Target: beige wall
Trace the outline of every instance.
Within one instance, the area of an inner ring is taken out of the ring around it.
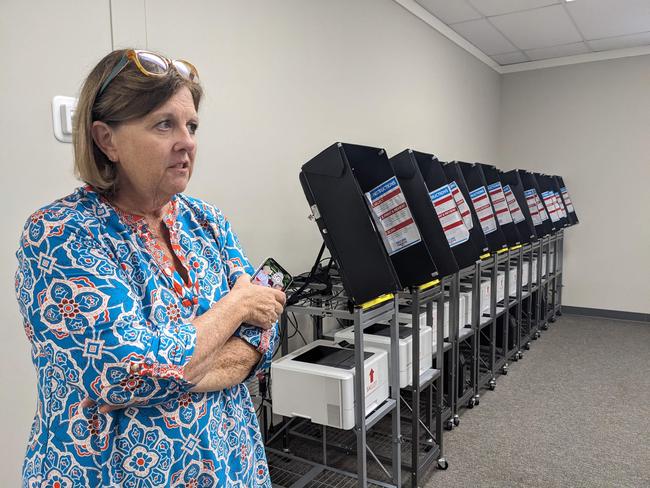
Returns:
[[[650,190],[650,56],[634,57],[503,75],[501,115],[500,152],[502,166],[538,169],[547,173],[563,175],[580,219],[580,225],[568,230],[566,242],[564,303],[568,305],[644,313],[650,313],[650,282],[647,276],[650,271]]]
[[[197,170],[189,191],[219,205],[232,220],[253,263],[271,254],[295,273],[311,267],[321,241],[315,225],[307,220],[308,206],[297,179],[301,165],[330,144],[340,141],[383,147],[392,155],[409,146],[437,153],[443,157],[496,158],[499,94],[499,75],[431,29],[390,0],[362,0],[306,1],[302,0],[229,2],[195,1],[193,12],[185,13],[186,22],[177,23],[184,9],[176,0],[147,1],[147,35],[150,48],[190,58],[199,68],[206,90],[206,102],[201,111],[200,148]]]
[[[297,180],[300,165],[335,140],[385,147],[391,155],[408,146],[449,158],[497,161],[500,80],[497,74],[390,0],[190,1],[150,0],[58,0],[0,1],[0,54],[6,66],[21,67],[17,70],[0,69],[0,87],[2,143],[0,150],[6,173],[2,200],[6,230],[0,238],[0,298],[3,327],[1,437],[6,447],[0,462],[0,486],[17,486],[29,427],[35,407],[35,378],[13,291],[14,255],[22,225],[31,211],[71,191],[77,185],[71,174],[71,146],[57,142],[52,134],[50,104],[54,95],[76,95],[82,79],[96,61],[114,47],[137,44],[190,60],[198,66],[207,93],[201,112],[198,164],[189,192],[217,204],[229,215],[253,263],[270,254],[296,273],[309,267],[320,245],[315,225],[306,220],[308,209]]]
[[[3,189],[0,197],[3,210],[4,231],[0,235],[0,323],[2,327],[2,348],[0,354],[1,395],[0,408],[0,434],[4,447],[0,462],[0,487],[20,487],[20,469],[36,404],[35,374],[14,293],[15,254],[22,226],[30,213],[54,199],[69,193],[77,184],[72,175],[71,145],[57,142],[52,131],[51,98],[56,95],[76,95],[85,73],[111,48],[109,5],[107,1],[58,0],[54,2],[46,0],[4,1],[0,2],[0,58],[4,61],[0,73],[0,102],[2,106],[0,117],[0,158],[3,170]]]

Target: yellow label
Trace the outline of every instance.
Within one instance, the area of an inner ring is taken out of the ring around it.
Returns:
[[[508,248],[504,248],[506,249],[501,249],[497,251],[497,254],[501,254],[508,251]]]
[[[522,248],[522,245],[521,244],[510,248],[510,250],[516,250]]]
[[[486,253],[480,256],[480,259],[483,260],[488,258],[492,255],[489,253],[490,252]]]
[[[372,300],[368,301],[364,303],[360,306],[362,310],[366,310],[374,306],[379,304],[390,300],[394,298],[394,294],[388,293],[390,294],[385,294],[378,297]]]
[[[423,291],[432,287],[440,283],[440,280],[438,279],[432,281],[419,286],[419,291]]]

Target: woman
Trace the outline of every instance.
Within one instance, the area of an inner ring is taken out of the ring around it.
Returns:
[[[250,284],[252,270],[229,223],[217,209],[206,203],[182,194],[192,174],[196,150],[197,112],[202,92],[195,67],[186,61],[172,61],[153,53],[120,49],[103,58],[84,82],[77,108],[74,134],[75,170],[86,186],[36,212],[27,221],[18,252],[17,295],[38,376],[38,404],[23,470],[24,486],[94,487],[105,486],[153,487],[168,486],[271,486],[264,450],[249,392],[242,381],[269,365],[277,342],[277,319],[286,301],[283,292]]]

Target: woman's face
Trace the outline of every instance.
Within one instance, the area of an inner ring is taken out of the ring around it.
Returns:
[[[114,147],[117,154],[119,193],[123,196],[130,194],[138,198],[150,198],[157,201],[165,201],[175,194],[184,191],[192,174],[196,151],[195,132],[198,126],[198,118],[189,88],[183,87],[159,108],[142,118],[122,123],[114,129],[113,136]]]

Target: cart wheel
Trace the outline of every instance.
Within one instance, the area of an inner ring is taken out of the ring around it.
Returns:
[[[451,420],[447,420],[444,425],[445,430],[451,431],[453,429],[454,425],[454,424],[453,420],[449,419]]]
[[[536,331],[535,336],[537,339],[541,338],[541,333],[538,331]]]
[[[549,328],[548,324],[546,323],[544,323],[541,327],[542,330],[548,330]]]
[[[530,350],[531,345],[530,342],[527,342],[524,347],[525,347],[526,350]]]
[[[496,381],[494,378],[489,381],[489,386],[490,390],[494,391],[496,387]]]
[[[558,316],[562,316],[562,312],[561,311],[557,311],[556,314]]]
[[[519,351],[518,353],[520,361],[522,359],[523,359],[524,356],[522,351]]]
[[[438,469],[443,470],[447,470],[448,468],[448,463],[445,458],[439,458],[437,462]]]
[[[460,419],[458,415],[454,415],[453,418],[453,423],[456,427],[460,425]]]
[[[555,317],[550,317],[548,321],[551,323],[555,323],[556,320]]]
[[[515,362],[519,360],[519,354],[517,351],[517,354],[516,352],[512,358],[513,361]]]
[[[470,409],[474,408],[474,407],[476,404],[476,400],[473,396],[469,401],[467,405],[467,408]]]
[[[479,406],[480,402],[480,397],[481,396],[477,395],[474,397],[475,401],[475,406]]]
[[[507,375],[508,373],[508,364],[505,364],[502,368],[502,373],[503,375]]]

